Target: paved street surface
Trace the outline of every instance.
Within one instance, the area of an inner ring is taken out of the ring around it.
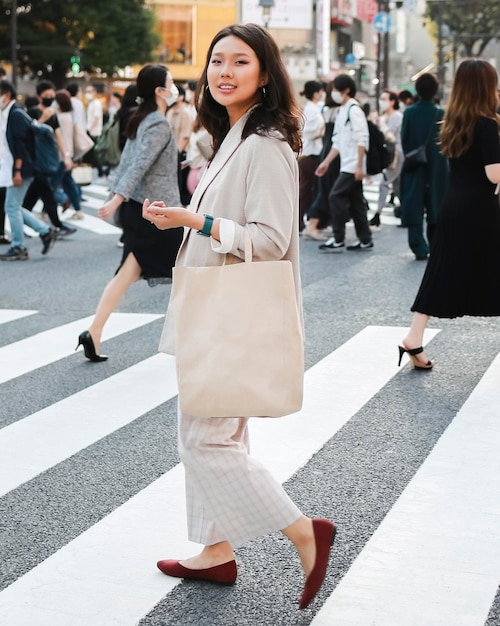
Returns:
[[[425,338],[429,355],[437,361],[433,372],[415,372],[406,360],[397,368],[397,348],[410,321],[410,308],[425,266],[408,251],[405,231],[387,206],[372,251],[332,253],[318,251],[318,242],[301,241],[301,261],[306,327],[305,401],[301,413],[275,420],[251,421],[252,450],[283,483],[305,514],[333,519],[339,529],[324,587],[306,611],[297,610],[303,582],[300,565],[291,544],[279,533],[255,540],[237,550],[239,578],[233,587],[168,578],[155,569],[158,558],[185,558],[200,550],[186,538],[183,475],[176,449],[176,384],[173,358],[156,351],[171,287],[134,284],[106,326],[102,350],[110,360],[92,365],[75,347],[79,333],[87,328],[102,290],[120,262],[119,229],[97,218],[97,209],[107,193],[103,184],[85,187],[84,220],[72,222],[79,230],[72,236],[59,241],[45,258],[38,237],[28,238],[29,262],[0,263],[0,622],[1,626],[500,626],[500,340],[498,319],[432,320]],[[376,206],[377,180],[365,187],[370,206]],[[356,238],[349,224],[347,242]]]

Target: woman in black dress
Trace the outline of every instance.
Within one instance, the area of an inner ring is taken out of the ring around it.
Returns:
[[[426,357],[422,347],[423,334],[430,316],[441,318],[454,318],[464,316],[500,316],[500,310],[500,209],[498,191],[500,180],[500,117],[497,113],[498,101],[496,70],[486,60],[470,59],[462,62],[457,71],[440,135],[440,147],[442,154],[449,158],[450,170],[449,186],[441,208],[426,270],[412,309],[413,315],[410,331],[399,348],[401,358],[404,353],[408,353],[415,369],[430,370],[434,364]],[[496,279],[489,281],[480,280],[486,270]]]

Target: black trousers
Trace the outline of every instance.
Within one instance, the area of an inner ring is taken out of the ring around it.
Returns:
[[[345,239],[345,225],[352,217],[357,237],[361,243],[367,243],[371,242],[372,238],[367,216],[367,203],[363,193],[362,180],[356,180],[353,174],[341,172],[336,180],[328,198],[330,210],[333,233],[334,237],[337,242],[343,242]]]

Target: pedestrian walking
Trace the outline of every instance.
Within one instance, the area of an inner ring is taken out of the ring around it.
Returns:
[[[162,229],[183,226],[187,230],[177,260],[179,266],[221,266],[227,252],[240,262],[244,257],[245,237],[250,236],[255,261],[289,260],[292,264],[295,281],[297,302],[301,311],[299,266],[298,209],[298,168],[296,156],[301,146],[301,115],[278,47],[268,31],[254,24],[228,26],[220,31],[211,43],[196,95],[196,103],[201,122],[213,138],[214,155],[205,174],[194,192],[190,211],[158,201],[144,203],[143,216]],[[323,584],[336,527],[329,520],[307,518],[291,500],[282,487],[264,467],[249,455],[248,433],[249,417],[209,418],[188,415],[179,409],[179,449],[186,477],[189,538],[205,546],[199,555],[182,561],[160,560],[158,568],[169,576],[231,584],[238,578],[234,549],[255,537],[280,530],[294,543],[300,557],[306,580],[299,606],[305,609]],[[164,334],[167,350],[172,351],[171,313],[169,309]]]
[[[440,211],[425,273],[412,308],[413,314],[410,331],[399,348],[400,359],[405,352],[409,354],[415,368],[419,370],[430,370],[433,365],[422,350],[423,334],[430,317],[453,318],[465,316],[500,316],[500,285],[498,278],[500,271],[500,217],[498,192],[500,181],[500,144],[499,140],[500,118],[498,114],[497,73],[491,64],[481,59],[468,59],[461,63],[456,73],[439,138],[440,151],[450,162],[450,183]]]
[[[321,250],[339,252],[346,249],[345,239],[346,223],[352,217],[358,241],[347,246],[347,250],[362,251],[373,248],[372,237],[367,217],[367,203],[363,193],[363,179],[366,173],[366,154],[369,144],[369,133],[367,120],[364,111],[355,98],[357,89],[354,81],[348,74],[340,74],[333,81],[332,99],[340,105],[335,123],[330,152],[317,168],[316,174],[321,177],[327,172],[332,161],[340,154],[340,172],[329,195],[333,236],[319,247]]]
[[[34,173],[33,162],[31,157],[33,144],[32,131],[32,120],[20,105],[16,103],[17,92],[11,83],[5,80],[0,80],[0,187],[6,187],[5,204],[5,211],[9,219],[12,239],[11,244],[7,251],[0,255],[0,261],[28,260],[28,252],[24,245],[23,223],[30,227],[38,233],[42,241],[42,255],[47,254],[52,247],[57,237],[57,231],[34,217],[31,212],[23,208],[23,201],[27,190],[32,182]]]
[[[312,80],[305,83],[304,88],[300,95],[304,96],[306,100],[303,110],[303,120],[302,136],[303,146],[298,160],[299,170],[299,233],[305,229],[305,221],[311,201],[315,178],[315,171],[320,161],[319,157],[322,149],[322,140],[325,130],[325,122],[321,113],[319,103],[324,93],[324,87],[321,82]]]
[[[381,114],[379,121],[379,126],[388,142],[391,141],[395,149],[394,158],[391,164],[383,170],[382,174],[383,178],[380,184],[377,210],[369,222],[370,226],[377,228],[380,226],[380,216],[386,204],[388,194],[391,190],[391,200],[395,197],[400,197],[399,180],[404,158],[401,141],[401,131],[403,115],[399,110],[399,100],[397,94],[389,90],[383,90],[379,99],[379,107]]]
[[[401,135],[402,148],[405,155],[425,145],[426,163],[410,171],[407,158],[403,164],[400,181],[401,197],[401,213],[402,225],[407,228],[409,247],[415,255],[416,260],[426,260],[428,255],[439,211],[448,183],[448,163],[446,158],[440,151],[438,144],[439,127],[445,111],[433,103],[439,87],[439,81],[432,73],[424,73],[416,81],[415,86],[419,98],[417,102],[406,109],[403,116]],[[424,218],[426,223],[426,236],[424,236]]]
[[[162,232],[150,223],[142,219],[142,204],[148,196],[161,197],[170,205],[176,205],[180,202],[177,178],[177,149],[171,128],[165,117],[167,107],[172,95],[172,78],[167,68],[161,65],[147,65],[140,70],[137,79],[137,91],[140,104],[129,120],[127,128],[127,141],[111,187],[113,195],[99,210],[99,217],[109,219],[119,210],[119,222],[123,230],[123,251],[121,263],[115,275],[104,289],[93,320],[89,328],[80,334],[77,347],[83,345],[85,356],[93,362],[105,361],[108,357],[100,354],[101,335],[106,322],[124,294],[133,283],[142,278],[151,286],[171,281],[172,269],[182,237],[182,228]]]

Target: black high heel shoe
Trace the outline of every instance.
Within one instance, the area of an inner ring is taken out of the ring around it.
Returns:
[[[78,342],[75,352],[81,344],[84,349],[84,354],[90,361],[95,362],[99,362],[106,361],[109,357],[105,355],[100,355],[96,353],[95,346],[91,335],[88,330],[81,333],[78,338]]]
[[[401,345],[398,346],[399,352],[399,357],[398,366],[400,366],[403,355],[406,353],[408,354],[413,366],[414,370],[429,370],[433,368],[433,363],[430,359],[425,364],[420,361],[416,358],[416,355],[423,353],[424,349],[421,347],[413,349],[408,349]]]

